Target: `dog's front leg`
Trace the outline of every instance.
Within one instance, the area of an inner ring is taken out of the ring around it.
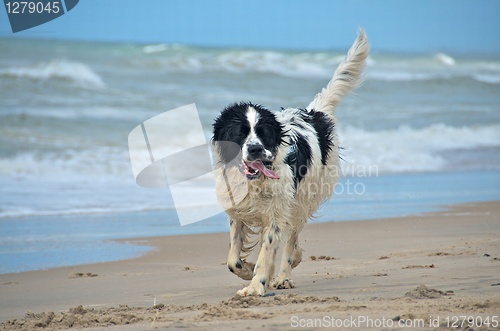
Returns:
[[[274,274],[274,268],[275,258],[279,245],[279,237],[278,239],[279,227],[272,225],[265,229],[264,229],[261,248],[255,267],[252,280],[250,285],[237,292],[238,295],[243,296],[251,296],[264,295],[271,279]]]
[[[294,282],[290,279],[291,275],[292,268],[294,268],[301,262],[302,256],[302,249],[298,245],[298,235],[295,231],[290,237],[284,248],[282,259],[280,267],[278,274],[276,278],[273,282],[272,286],[277,289],[285,289],[294,288],[295,286]]]
[[[252,279],[254,264],[241,259],[241,253],[243,245],[244,239],[244,229],[245,225],[240,221],[230,219],[230,246],[227,263],[228,269],[233,273],[244,280],[248,280]]]

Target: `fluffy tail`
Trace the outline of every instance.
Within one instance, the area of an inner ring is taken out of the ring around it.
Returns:
[[[361,83],[361,75],[365,66],[365,61],[369,53],[370,47],[364,30],[360,29],[358,36],[356,40],[349,50],[345,59],[337,68],[332,78],[326,87],[321,92],[317,94],[312,102],[308,105],[307,110],[314,110],[333,114],[337,105],[342,99],[346,95]]]

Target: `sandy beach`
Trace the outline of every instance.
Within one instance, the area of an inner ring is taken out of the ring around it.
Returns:
[[[442,212],[383,220],[321,223],[309,223],[301,235],[304,259],[292,275],[298,287],[288,290],[270,290],[268,297],[242,298],[234,294],[247,283],[231,274],[225,266],[228,242],[227,233],[135,239],[128,242],[156,247],[154,251],[139,258],[124,261],[67,267],[38,271],[0,275],[0,330],[16,330],[85,328],[93,330],[206,329],[232,330],[245,329],[285,330],[330,328],[343,329],[406,329],[407,325],[419,329],[450,328],[457,325],[462,329],[499,329],[500,298],[500,201],[455,205]],[[463,315],[476,317],[473,322],[463,320]]]

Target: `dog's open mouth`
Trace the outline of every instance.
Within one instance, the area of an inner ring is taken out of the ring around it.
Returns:
[[[272,163],[273,162],[257,160],[249,162],[244,161],[244,172],[247,178],[251,180],[259,178],[261,174],[269,178],[276,179],[280,178],[278,174],[271,169]]]

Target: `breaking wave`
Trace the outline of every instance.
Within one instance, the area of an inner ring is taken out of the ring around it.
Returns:
[[[105,87],[105,83],[99,75],[88,66],[83,63],[63,60],[54,60],[52,61],[38,64],[33,66],[25,67],[16,67],[0,68],[0,77],[9,77],[21,79],[24,78],[35,80],[44,80],[42,81],[58,80],[69,81],[77,85],[85,87],[96,87],[100,88]]]
[[[350,126],[346,127],[340,132],[341,138],[341,146],[345,147],[343,153],[348,166],[364,166],[375,165],[381,173],[394,173],[432,171],[446,170],[448,166],[456,167],[456,165],[451,165],[443,153],[454,150],[461,151],[474,150],[480,148],[500,148],[500,125],[469,127],[455,127],[443,124],[436,124],[418,129],[405,126],[394,129],[379,131],[369,131]],[[476,161],[478,168],[491,166],[486,157]]]

